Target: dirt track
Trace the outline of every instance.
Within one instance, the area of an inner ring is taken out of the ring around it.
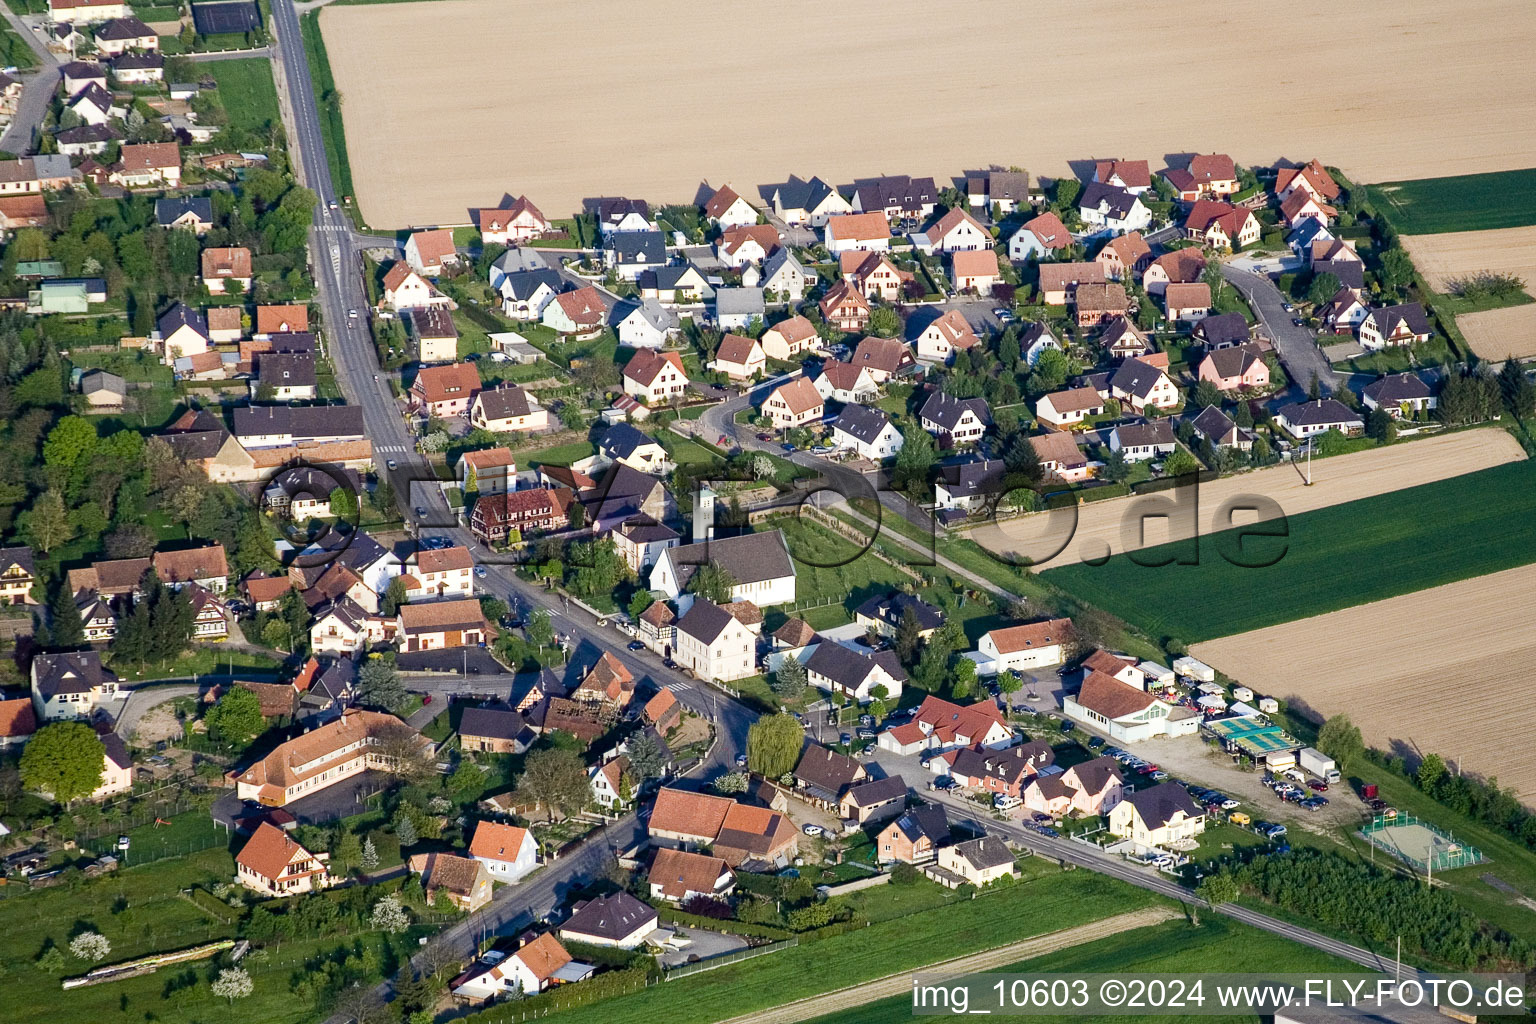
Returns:
[[[1288,516],[1443,479],[1521,459],[1525,456],[1516,440],[1503,430],[1489,428],[1453,433],[1313,462],[1313,486],[1306,486],[1300,467],[1287,464],[1225,478],[1200,487],[1198,528],[1204,535],[1258,520],[1257,515],[1238,516],[1234,523],[1217,524],[1214,517],[1224,502],[1255,494],[1270,498]],[[1147,534],[1126,544],[1122,532],[1125,522],[1143,513],[1140,499],[1114,499],[1082,506],[1069,543],[1061,553],[1039,563],[1039,568],[1051,568],[1189,537],[1188,529],[1170,535],[1166,520],[1142,520]],[[1059,549],[1071,517],[1060,514],[1038,515],[978,527],[969,533],[978,544],[1003,554],[1040,555]]]
[[[1117,915],[1079,926],[1031,938],[979,953],[933,964],[920,969],[922,973],[932,973],[955,976],[992,970],[1074,946],[1099,940],[1121,932],[1155,925],[1180,916],[1174,908],[1158,906]],[[912,992],[912,970],[873,981],[779,1006],[773,1009],[728,1019],[721,1024],[788,1024],[846,1010],[872,1001]]]
[[[1536,22],[1523,0],[1380,0],[1340,5],[1311,0],[1225,9],[1094,0],[1055,18],[1048,8],[959,0],[939,12],[919,0],[844,0],[830,21],[826,5],[804,0],[704,8],[685,2],[435,0],[431,2],[326,7],[320,18],[343,106],[356,192],[368,222],[383,227],[466,222],[467,210],[524,191],[551,217],[567,216],[584,196],[626,194],[661,203],[692,201],[701,178],[732,184],[752,201],[758,185],[816,173],[837,184],[884,172],[951,177],[999,162],[1054,177],[1093,157],[1148,158],[1157,166],[1182,151],[1223,151],[1250,165],[1318,156],[1359,180],[1380,181],[1536,166],[1536,77],[1528,73]]]
[[[1531,630],[1531,609],[1536,603],[1536,565],[1528,565],[1407,595],[1195,645],[1191,653],[1262,694],[1303,702],[1320,715],[1345,713],[1360,727],[1367,744],[1414,758],[1433,751],[1469,772],[1492,775],[1528,804],[1536,804],[1536,759],[1530,755],[1528,705],[1530,667],[1536,660],[1536,633]]]

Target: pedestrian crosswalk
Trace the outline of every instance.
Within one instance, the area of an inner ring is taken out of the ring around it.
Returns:
[[[408,446],[402,445],[382,445],[374,444],[375,452],[386,453],[404,453],[411,450]]]
[[[693,684],[680,681],[673,681],[665,684],[666,688],[674,691],[681,692],[693,689]]]

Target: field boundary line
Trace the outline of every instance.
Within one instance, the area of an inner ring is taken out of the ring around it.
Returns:
[[[912,969],[794,1001],[775,1008],[729,1018],[720,1024],[792,1024],[909,991],[914,971],[940,971],[957,975],[989,969],[1104,938],[1125,931],[1157,925],[1182,916],[1179,910],[1164,905],[1131,911]]]

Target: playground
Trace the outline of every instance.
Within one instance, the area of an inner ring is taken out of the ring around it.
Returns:
[[[1430,872],[1471,866],[1484,863],[1486,859],[1478,848],[1458,843],[1453,836],[1434,825],[1411,816],[1378,816],[1360,830],[1360,835],[1374,846],[1394,855],[1421,872]]]

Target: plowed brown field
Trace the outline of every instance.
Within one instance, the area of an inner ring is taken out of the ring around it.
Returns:
[[[1370,746],[1411,755],[1434,752],[1470,772],[1494,776],[1527,803],[1536,803],[1536,758],[1530,753],[1528,716],[1530,667],[1536,660],[1536,631],[1531,630],[1531,609],[1536,603],[1536,568],[1534,564],[1378,602],[1195,645],[1192,654],[1262,694],[1303,702],[1319,715],[1348,714]]]
[[[567,216],[585,196],[626,194],[659,203],[691,201],[701,179],[730,184],[753,201],[759,184],[818,174],[837,184],[885,172],[950,177],[997,163],[1055,177],[1091,157],[1147,158],[1157,168],[1182,151],[1228,152],[1245,165],[1318,156],[1361,181],[1383,181],[1536,166],[1536,82],[1528,58],[1536,49],[1536,20],[1525,0],[1370,0],[1346,5],[1313,0],[1222,8],[1093,0],[1062,9],[982,0],[956,0],[939,8],[918,0],[845,0],[834,8],[809,0],[704,7],[676,0],[616,1],[437,0],[325,7],[319,17],[340,94],[358,202],[369,223],[387,227],[468,221],[468,208],[495,204],[505,192],[526,193],[551,217]]]

